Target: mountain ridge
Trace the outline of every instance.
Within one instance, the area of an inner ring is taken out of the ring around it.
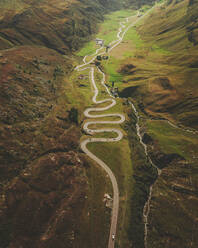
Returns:
[[[30,2],[24,1],[16,1],[8,3],[1,15],[0,28],[1,29],[0,36],[0,49],[5,49],[21,45],[41,45],[55,50],[62,54],[67,54],[80,48],[89,38],[92,34],[96,32],[96,23],[97,23],[103,20],[103,15],[108,11],[116,9],[118,5],[116,0],[104,1],[68,1],[66,2],[61,0],[57,1],[52,0],[48,1],[40,1],[34,0]],[[14,6],[17,4],[18,8]]]

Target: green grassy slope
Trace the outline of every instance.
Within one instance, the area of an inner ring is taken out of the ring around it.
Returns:
[[[115,50],[113,55],[115,59],[121,59],[121,66],[114,71],[121,71],[124,77],[123,80],[125,83],[120,86],[120,90],[129,86],[131,91],[131,96],[133,96],[133,90],[132,86],[138,86],[138,90],[139,94],[138,99],[139,104],[144,108],[148,115],[156,117],[162,117],[174,119],[184,125],[197,128],[197,89],[196,85],[197,81],[197,35],[197,27],[195,23],[197,16],[197,2],[194,3],[193,7],[189,5],[189,1],[183,1],[177,2],[173,1],[168,5],[161,5],[156,11],[146,18],[134,28],[130,29],[125,38],[124,43],[120,46],[126,51],[121,55]],[[133,65],[131,69],[127,69],[129,64]]]

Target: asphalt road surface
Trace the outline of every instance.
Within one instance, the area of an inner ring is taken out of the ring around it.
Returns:
[[[105,111],[111,108],[116,104],[116,100],[111,94],[108,88],[105,84],[105,74],[98,68],[103,77],[101,83],[104,86],[110,97],[106,99],[98,101],[97,98],[99,92],[95,82],[94,74],[95,68],[91,64],[96,58],[99,55],[105,54],[104,47],[100,47],[102,48],[97,49],[91,60],[87,62],[87,58],[89,55],[85,56],[83,60],[84,64],[80,65],[75,68],[78,71],[89,69],[90,70],[89,75],[94,91],[94,94],[92,99],[93,103],[97,104],[106,103],[110,102],[107,106],[103,107],[89,108],[84,111],[84,115],[88,118],[92,118],[96,119],[99,118],[114,117],[118,117],[120,120],[111,121],[107,120],[99,121],[86,121],[83,127],[84,131],[88,134],[103,133],[108,132],[117,134],[116,138],[95,138],[91,137],[86,139],[82,141],[80,145],[82,150],[92,159],[100,165],[105,171],[109,177],[111,181],[113,189],[113,202],[111,220],[111,224],[110,231],[109,235],[108,248],[114,248],[114,245],[116,237],[117,222],[118,218],[119,204],[119,191],[117,181],[115,176],[109,167],[103,161],[88,150],[87,145],[88,143],[99,142],[115,142],[119,141],[123,138],[123,134],[121,130],[114,128],[101,128],[93,129],[89,128],[90,125],[99,124],[120,124],[125,121],[125,117],[122,113],[104,114],[91,114],[91,112],[100,112]],[[114,41],[109,44],[109,52],[121,43],[125,35],[129,28],[133,26],[140,20],[146,16],[154,7],[143,15],[131,24],[126,27],[127,22],[130,20],[127,17],[125,22],[120,23],[120,27],[117,34],[118,39]],[[138,11],[137,16],[140,15]]]

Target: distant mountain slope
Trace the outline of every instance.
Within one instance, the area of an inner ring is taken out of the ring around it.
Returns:
[[[133,79],[139,78],[137,82],[141,82],[139,89],[139,103],[146,112],[152,116],[169,117],[176,120],[189,127],[198,128],[197,110],[198,102],[197,79],[198,62],[197,58],[198,52],[198,26],[197,22],[198,16],[198,4],[197,0],[190,1],[186,0],[181,1],[175,0],[165,2],[164,6],[159,7],[156,11],[148,16],[141,25],[136,27],[136,31],[143,43],[136,48],[135,55],[130,62],[136,66],[136,70],[127,73],[127,80],[133,82]],[[166,81],[171,85],[164,88],[162,81]],[[125,71],[123,65],[122,71]],[[126,64],[128,67],[129,60]],[[162,84],[161,89],[158,87]]]
[[[139,8],[143,5],[148,5],[153,4],[157,1],[153,0],[126,0],[125,3],[125,4],[134,8],[135,7]]]
[[[112,10],[118,7],[118,1],[114,0],[104,1],[100,0],[96,1],[88,0],[79,0],[75,1],[71,0],[66,1],[60,0],[39,1],[37,0],[28,1],[22,0],[7,0],[9,1],[0,0],[0,7],[1,11],[0,16],[0,49],[4,49],[22,45],[40,45],[54,49],[63,54],[68,53],[79,48],[84,42],[88,40],[90,35],[96,31],[96,24],[103,19],[103,14],[107,12],[107,10]]]

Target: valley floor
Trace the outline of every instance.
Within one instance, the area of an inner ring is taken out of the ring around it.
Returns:
[[[187,77],[188,73],[192,72],[194,83],[197,82],[194,75],[198,75],[197,69],[187,71],[176,58],[182,53],[182,48],[173,49],[155,40],[155,36],[151,39],[145,30],[149,24],[150,18],[157,21],[158,15],[168,15],[170,7],[162,4],[157,6],[145,17],[141,18],[144,13],[144,8],[137,13],[131,10],[123,10],[106,16],[106,21],[102,24],[96,37],[104,40],[106,45],[115,40],[120,21],[129,16],[129,25],[139,19],[137,23],[130,28],[119,45],[107,53],[108,60],[99,61],[100,67],[106,74],[106,84],[109,89],[117,88],[121,98],[117,99],[118,105],[105,113],[125,113],[127,120],[125,124],[120,127],[125,133],[124,139],[118,143],[91,144],[87,147],[97,156],[108,164],[116,176],[120,191],[120,209],[118,229],[116,243],[118,247],[182,247],[196,247],[197,241],[194,235],[198,231],[196,207],[198,199],[196,192],[197,179],[195,171],[197,170],[198,146],[197,127],[194,121],[188,122],[182,119],[185,114],[190,118],[197,114],[195,108],[191,108],[194,113],[190,113],[181,104],[188,95],[182,91],[182,87],[186,87],[186,92],[194,91],[191,95],[195,100],[197,88],[192,85],[188,85],[186,81],[178,77]],[[148,151],[148,155],[154,164],[161,170],[161,174],[157,177],[157,171],[150,163],[137,134],[137,117],[130,105],[130,100],[134,103],[139,115],[140,135]],[[85,46],[77,55],[84,56],[88,54],[87,60],[93,59],[91,55],[97,48],[94,40]],[[186,1],[176,5],[171,6],[176,13],[180,11],[180,16],[174,17],[180,19],[185,12]],[[98,79],[98,86],[101,91],[101,100],[106,95],[105,90],[100,85],[100,75],[95,74]],[[187,41],[185,41],[188,47],[188,53],[198,52],[196,48]],[[80,90],[87,96],[89,90],[88,80],[82,80],[87,87]],[[154,183],[150,197],[147,203],[150,187]],[[186,60],[193,59],[186,51]],[[153,22],[154,29],[160,24]],[[143,218],[143,212],[147,214],[147,219]],[[173,106],[178,102],[178,107]],[[147,234],[145,240],[145,229]],[[169,41],[167,35],[167,44]]]

